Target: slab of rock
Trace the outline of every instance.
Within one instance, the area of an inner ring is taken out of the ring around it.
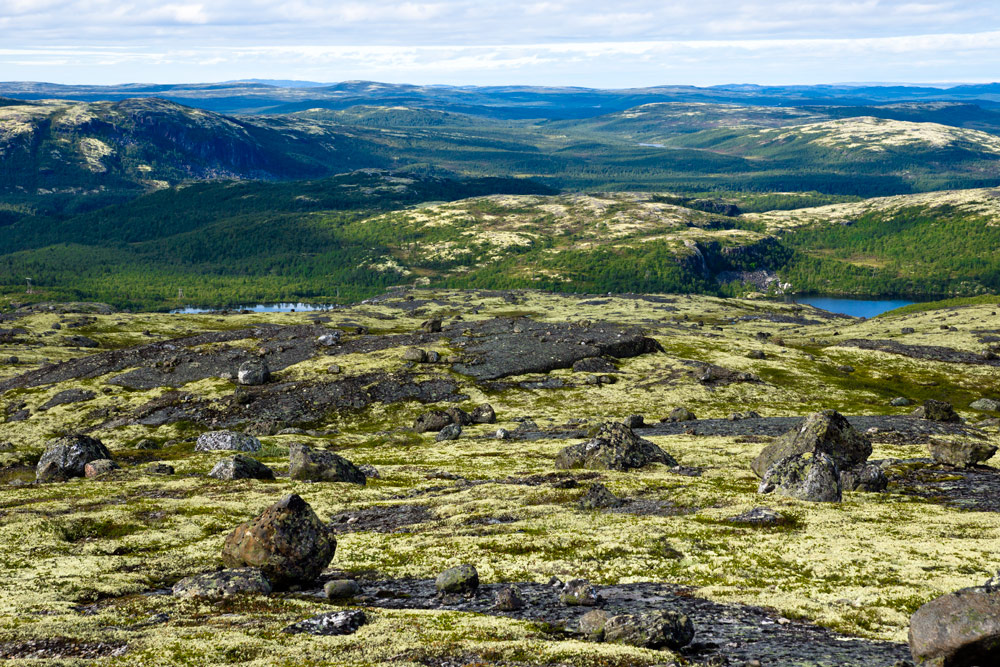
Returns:
[[[688,645],[694,637],[695,630],[692,622],[687,616],[675,611],[653,611],[636,615],[628,614],[613,616],[606,621],[603,628],[604,640],[611,643],[620,643],[644,648],[655,649],[666,648],[676,650]]]
[[[868,437],[853,427],[844,416],[833,410],[825,410],[808,416],[800,427],[786,433],[764,448],[751,465],[752,470],[760,478],[778,461],[795,455],[807,453],[822,453],[832,458],[839,468],[851,468],[865,463],[872,452],[872,444]]]
[[[954,410],[951,404],[943,401],[939,401],[932,399],[927,399],[922,406],[913,411],[912,416],[932,421],[947,422],[955,423],[961,421],[960,417]]]
[[[360,610],[347,610],[326,613],[315,616],[284,628],[283,632],[291,634],[336,635],[346,635],[354,633],[368,621],[364,612]]]
[[[291,479],[319,482],[344,482],[365,485],[367,481],[365,473],[350,461],[332,452],[321,450],[314,450],[306,445],[299,443],[292,443],[289,448],[289,475]]]
[[[93,478],[101,476],[116,470],[120,469],[120,466],[111,459],[97,459],[86,464],[84,468],[84,476],[87,478]]]
[[[764,494],[773,492],[789,497],[812,502],[840,502],[842,498],[842,489],[840,479],[840,472],[835,461],[825,453],[814,453],[810,452],[784,458],[768,469],[758,488],[758,492]]]
[[[970,404],[969,408],[979,411],[987,411],[996,412],[1000,411],[1000,401],[988,398],[980,398]]]
[[[270,583],[258,568],[247,568],[229,569],[197,575],[180,580],[172,588],[172,594],[179,597],[196,598],[226,598],[241,594],[256,594],[269,595],[272,590]]]
[[[464,564],[450,568],[440,573],[435,580],[435,587],[439,593],[470,593],[475,591],[479,586],[479,578],[477,569],[472,564]]]
[[[209,473],[210,477],[222,480],[255,479],[274,480],[274,471],[267,466],[252,458],[240,454],[220,460]]]
[[[318,518],[309,504],[295,493],[284,497],[250,522],[241,524],[226,538],[222,551],[223,564],[233,568],[247,566],[259,568],[275,589],[283,589],[298,583],[311,582],[327,567],[334,557],[337,542],[331,529]]]
[[[228,430],[206,432],[198,437],[194,451],[226,451],[257,452],[261,450],[262,446],[259,440],[252,436]]]
[[[961,468],[968,468],[984,462],[993,457],[997,451],[998,447],[987,442],[966,439],[958,442],[952,441],[933,440],[927,444],[931,456],[936,462]]]
[[[251,359],[240,365],[237,375],[237,382],[241,385],[249,386],[264,385],[270,378],[270,371],[266,362],[262,359]]]
[[[111,458],[111,454],[101,441],[85,435],[68,435],[49,441],[36,467],[36,477],[38,481],[63,481],[73,477],[85,477],[85,466],[92,461]]]
[[[762,507],[757,507],[738,515],[726,518],[726,521],[737,524],[763,526],[776,526],[788,523],[788,519],[778,512],[770,508]]]
[[[670,467],[680,465],[672,456],[653,443],[638,437],[630,428],[620,423],[609,422],[602,425],[597,435],[592,440],[565,448],[558,453],[555,463],[556,467],[564,469],[581,468],[624,471],[645,466],[654,463],[661,463]]]
[[[960,590],[940,597],[925,604],[916,611],[910,619],[909,644],[912,655],[917,664],[930,667],[982,667],[1000,664],[1000,590],[989,587],[975,587]]]

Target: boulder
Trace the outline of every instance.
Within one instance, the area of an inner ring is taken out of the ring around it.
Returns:
[[[603,628],[605,642],[618,643],[644,648],[655,649],[667,648],[674,650],[680,649],[690,643],[694,636],[694,626],[690,619],[685,615],[675,611],[654,611],[635,615],[628,614],[613,616],[606,621]]]
[[[878,492],[884,491],[888,486],[888,479],[881,467],[873,464],[867,464],[853,468],[841,470],[840,475],[840,482],[843,491]]]
[[[411,361],[417,363],[423,363],[427,361],[427,354],[425,350],[414,348],[408,348],[403,351],[402,359],[406,361]]]
[[[770,508],[762,507],[756,507],[743,513],[727,518],[726,521],[737,524],[752,526],[773,526],[782,525],[789,522],[787,518],[778,512]]]
[[[441,442],[441,441],[456,440],[462,435],[462,428],[457,422],[446,426],[435,436],[435,440]]]
[[[905,397],[894,397],[890,402],[891,405],[895,407],[904,407],[908,406],[912,404],[911,400]]]
[[[596,588],[584,579],[576,579],[568,582],[564,585],[560,594],[560,601],[567,606],[597,606],[603,601]]]
[[[618,370],[614,362],[609,359],[601,357],[587,357],[589,358],[579,359],[572,364],[572,368],[573,372],[607,374],[605,373],[616,373]]]
[[[312,617],[284,628],[283,632],[291,634],[336,635],[346,635],[355,633],[359,628],[367,622],[367,618],[364,612],[360,610],[347,610],[343,611],[329,612]]]
[[[961,418],[954,410],[951,404],[946,402],[932,399],[927,399],[922,406],[913,411],[912,416],[932,421],[947,422],[960,422]]]
[[[226,598],[240,594],[270,594],[272,590],[270,583],[260,569],[249,567],[245,568],[230,569],[192,576],[178,581],[172,588],[172,594],[179,597],[196,598]]]
[[[496,422],[496,414],[492,406],[488,403],[476,407],[470,415],[472,423],[479,424],[492,424]]]
[[[445,410],[445,412],[450,418],[452,423],[461,426],[466,426],[473,423],[473,419],[468,413],[461,409],[456,407],[450,407]]]
[[[653,443],[638,437],[630,428],[620,423],[609,422],[602,425],[596,436],[587,442],[567,447],[559,452],[555,461],[556,467],[564,469],[581,468],[623,471],[648,465],[652,463],[661,463],[670,467],[678,466],[678,462],[669,454]]]
[[[84,468],[84,476],[87,478],[93,478],[101,476],[116,470],[121,469],[119,465],[110,459],[97,459],[86,464]]]
[[[85,468],[88,463],[102,459],[111,459],[111,454],[101,441],[85,435],[68,435],[49,441],[36,467],[36,477],[38,481],[64,481],[73,477],[85,477]]]
[[[635,415],[630,415],[623,420],[623,423],[628,427],[632,429],[643,428],[646,426],[643,415],[633,414]]]
[[[265,360],[261,359],[251,359],[240,365],[237,375],[237,380],[238,384],[246,386],[263,385],[270,379],[270,371]]]
[[[274,480],[274,471],[267,466],[254,459],[241,454],[220,460],[209,473],[210,477],[222,480],[255,479]]]
[[[594,641],[600,641],[604,639],[604,628],[609,618],[611,617],[609,613],[600,609],[594,609],[581,616],[578,622],[578,628],[580,633],[586,637]]]
[[[367,478],[363,471],[350,461],[332,452],[321,450],[314,450],[306,445],[299,443],[292,443],[289,448],[289,475],[291,479],[319,482],[346,482],[362,485],[366,484]]]
[[[1000,590],[985,586],[963,589],[937,598],[921,606],[910,618],[909,644],[912,655],[917,664],[930,667],[982,667],[1000,664]]]
[[[522,609],[527,605],[525,599],[518,586],[511,585],[499,590],[496,594],[494,608],[499,611],[516,611]]]
[[[579,502],[580,509],[589,510],[611,508],[620,506],[624,503],[613,494],[601,483],[594,483],[589,487],[587,491],[581,498]]]
[[[324,593],[328,599],[346,599],[355,597],[361,593],[361,588],[356,581],[347,579],[341,580],[332,580],[327,582],[324,586]]]
[[[980,398],[970,404],[969,408],[979,411],[987,411],[996,412],[1000,411],[1000,401],[988,398]]]
[[[331,347],[336,345],[340,342],[341,334],[340,330],[332,330],[317,337],[317,342],[318,344],[325,347]]]
[[[931,456],[936,462],[960,468],[968,468],[984,462],[993,457],[997,451],[997,446],[977,440],[966,439],[958,442],[931,440],[928,445]]]
[[[206,432],[199,436],[196,443],[195,451],[226,451],[257,452],[261,450],[262,446],[259,440],[252,436],[228,430]]]
[[[464,564],[450,568],[442,572],[436,577],[435,584],[436,588],[439,593],[470,593],[475,591],[479,585],[479,579],[478,572],[474,566],[469,564]]]
[[[226,538],[222,551],[223,564],[234,568],[248,566],[259,568],[275,589],[283,589],[295,584],[312,582],[333,559],[337,543],[330,528],[318,518],[309,504],[295,493],[284,497],[253,520],[240,525]]]
[[[424,332],[431,333],[437,333],[442,331],[442,320],[438,319],[431,319],[426,321],[421,324],[421,328]]]
[[[670,412],[667,418],[661,421],[674,422],[680,422],[697,420],[695,414],[686,408],[682,407],[674,407]]]
[[[414,429],[417,433],[434,432],[439,432],[444,428],[453,422],[451,416],[443,411],[438,410],[423,414],[417,417],[414,423]]]
[[[773,492],[789,497],[812,502],[839,502],[842,498],[842,489],[840,479],[840,472],[835,461],[825,453],[814,453],[810,452],[784,458],[767,470],[759,486],[758,492],[764,494]]]
[[[498,428],[494,435],[494,438],[500,440],[505,440],[510,439],[511,436],[509,430],[502,428]]]
[[[162,462],[157,462],[151,464],[144,469],[147,474],[158,475],[165,475],[167,476],[175,474],[175,470],[173,466]]]
[[[850,468],[865,463],[872,452],[872,445],[868,437],[857,430],[844,417],[834,410],[825,410],[808,416],[799,428],[786,433],[764,448],[751,465],[753,472],[760,478],[778,461],[795,455],[807,453],[822,453],[832,458],[839,468]]]

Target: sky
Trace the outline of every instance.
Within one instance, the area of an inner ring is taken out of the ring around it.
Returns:
[[[479,85],[516,84],[581,86],[611,88],[675,84],[710,85],[731,83],[802,84],[849,82],[985,82],[1000,79],[1000,15],[996,0],[657,0],[266,0],[159,1],[99,0],[0,0],[0,80],[85,84],[210,82],[252,78],[331,82],[362,79],[396,83]]]

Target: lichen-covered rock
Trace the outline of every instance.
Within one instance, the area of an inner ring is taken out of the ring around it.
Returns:
[[[580,634],[594,641],[600,641],[604,639],[604,628],[609,618],[611,617],[609,613],[600,609],[595,609],[588,612],[581,617],[578,622],[578,627]]]
[[[581,498],[579,502],[580,509],[590,510],[611,508],[621,506],[624,502],[612,494],[602,483],[594,483],[589,487],[587,491]]]
[[[758,492],[764,494],[773,492],[789,497],[812,502],[839,502],[842,498],[842,489],[840,479],[840,472],[835,461],[825,453],[814,453],[810,452],[784,458],[769,468],[759,486]]]
[[[346,599],[355,597],[361,593],[361,588],[356,581],[348,579],[332,580],[327,582],[324,586],[324,593],[328,599]]]
[[[271,585],[259,568],[245,568],[229,569],[197,575],[180,580],[172,588],[172,594],[179,597],[198,598],[225,598],[241,594],[270,594],[272,590]]]
[[[472,424],[473,422],[471,415],[460,408],[454,407],[450,407],[445,410],[445,412],[450,418],[452,423],[461,426],[466,426]]]
[[[888,486],[888,479],[881,467],[873,464],[868,464],[849,469],[841,470],[840,477],[842,491],[879,492],[885,491]]]
[[[145,468],[145,473],[153,475],[162,475],[167,476],[175,474],[175,470],[173,466],[162,462],[155,462]]]
[[[239,385],[249,386],[262,385],[268,382],[270,378],[270,371],[265,360],[261,359],[251,359],[240,365],[237,375],[237,381]]]
[[[788,519],[778,512],[770,508],[762,507],[756,507],[743,513],[727,518],[726,521],[733,523],[745,525],[772,526],[780,525],[788,523]]]
[[[462,426],[456,423],[446,425],[435,437],[435,441],[439,441],[456,440],[462,435]]]
[[[479,424],[492,424],[496,422],[496,414],[494,408],[488,403],[476,407],[470,415],[472,423]]]
[[[337,542],[329,527],[318,518],[309,504],[295,493],[284,497],[253,520],[240,525],[226,538],[222,551],[222,559],[225,565],[234,568],[246,566],[259,568],[275,589],[282,589],[294,584],[312,582],[334,558]]]
[[[695,414],[685,407],[674,407],[670,412],[668,416],[664,421],[673,422],[680,422],[697,420]]]
[[[592,585],[585,579],[576,579],[568,582],[564,585],[560,594],[560,601],[567,606],[598,606],[602,601],[597,588]]]
[[[936,462],[956,467],[965,468],[971,467],[987,461],[997,453],[997,446],[981,441],[969,439],[965,439],[961,441],[951,441],[931,440],[928,445],[931,456]]]
[[[289,447],[289,475],[291,479],[321,482],[344,482],[365,485],[367,481],[366,475],[352,462],[332,452],[320,450],[314,450],[301,443],[292,443]]]
[[[435,582],[436,590],[440,593],[469,593],[475,591],[479,585],[479,578],[477,569],[472,564],[464,564],[447,569],[440,573],[436,578]]]
[[[417,417],[414,423],[414,429],[417,433],[434,432],[439,432],[447,426],[453,423],[452,418],[449,414],[443,411],[438,410],[422,414]]]
[[[73,477],[84,477],[86,465],[92,461],[111,458],[111,454],[100,440],[84,435],[68,435],[53,440],[49,442],[36,467],[36,478],[40,481],[63,481]]]
[[[913,658],[919,665],[933,667],[981,667],[1000,664],[1000,590],[987,587],[974,587],[960,590],[935,599],[923,605],[910,617],[909,644]]]
[[[510,585],[499,590],[496,594],[494,608],[499,611],[516,611],[522,609],[526,606],[525,598],[518,587],[514,585]]]
[[[844,417],[834,410],[825,410],[808,416],[799,428],[786,433],[764,448],[751,465],[752,471],[761,478],[774,464],[783,459],[800,454],[809,453],[823,453],[830,457],[841,468],[851,468],[865,463],[872,452],[872,445],[870,439],[853,427]]]
[[[427,361],[427,353],[425,350],[417,348],[408,348],[403,351],[402,359],[406,361],[411,361],[417,363],[423,363]]]
[[[632,429],[642,428],[646,426],[643,415],[635,414],[634,415],[630,415],[623,420],[623,423],[628,427]]]
[[[84,476],[87,478],[95,478],[109,473],[115,470],[121,469],[119,465],[110,459],[97,459],[86,464],[84,468]]]
[[[364,612],[360,610],[347,610],[343,611],[329,612],[312,617],[284,628],[283,632],[291,634],[335,635],[346,635],[354,633],[368,621]]]
[[[983,411],[1000,412],[1000,401],[989,398],[980,398],[970,404],[969,408],[979,411]]]
[[[196,443],[195,451],[226,451],[257,452],[261,450],[262,446],[259,440],[253,436],[227,430],[205,432],[199,436]]]
[[[695,630],[692,622],[686,615],[673,611],[654,611],[636,615],[619,615],[610,617],[603,626],[604,640],[611,643],[619,643],[643,648],[656,649],[666,648],[676,650],[688,645],[693,639]]]
[[[254,459],[241,454],[220,460],[209,473],[210,477],[222,480],[255,479],[266,480],[274,480],[274,470]]]
[[[622,471],[641,467],[654,463],[661,463],[670,467],[678,466],[678,462],[669,454],[653,443],[638,437],[630,428],[620,423],[609,422],[602,425],[596,436],[587,442],[567,447],[558,453],[555,463],[556,467],[564,469],[581,468]]]
[[[912,416],[932,421],[956,423],[961,421],[960,417],[954,410],[951,404],[947,402],[929,399],[924,402],[922,406],[913,411]]]

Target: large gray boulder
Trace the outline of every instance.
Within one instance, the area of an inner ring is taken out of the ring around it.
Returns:
[[[205,432],[197,438],[195,451],[226,451],[257,452],[261,450],[262,446],[259,440],[252,436],[228,430]]]
[[[274,480],[274,470],[254,459],[241,454],[237,455],[223,459],[216,464],[209,473],[210,477],[222,480],[255,479],[268,480]]]
[[[436,590],[440,593],[470,593],[475,591],[479,586],[479,577],[477,569],[472,564],[463,564],[445,570],[437,576],[435,582]]]
[[[842,489],[839,470],[834,460],[824,453],[803,453],[783,459],[768,469],[759,486],[758,492],[764,494],[773,492],[789,497],[812,502],[839,502],[842,498]]]
[[[612,616],[603,625],[604,641],[611,643],[620,643],[643,648],[656,649],[680,649],[691,642],[695,633],[693,624],[687,616],[675,611],[653,611],[635,615],[627,614]]]
[[[778,461],[796,455],[808,453],[822,453],[832,458],[839,468],[851,468],[865,463],[872,452],[872,445],[869,439],[850,424],[847,419],[834,410],[826,410],[809,415],[800,427],[786,433],[764,448],[751,465],[753,472],[759,477],[764,477],[765,473]]]
[[[933,440],[928,443],[928,448],[932,457],[936,462],[960,468],[967,468],[984,462],[995,456],[998,447],[987,442],[965,439],[957,442],[949,441]]]
[[[73,477],[85,477],[85,466],[92,461],[111,458],[111,454],[100,440],[84,435],[68,435],[53,440],[49,442],[36,467],[36,477],[38,481],[64,481]]]
[[[660,463],[672,467],[677,466],[678,462],[669,454],[653,443],[639,437],[627,426],[621,423],[609,422],[602,425],[596,436],[587,442],[566,447],[557,454],[555,466],[562,469],[581,468],[622,471],[642,467],[654,463]]]
[[[173,595],[181,597],[196,598],[226,598],[241,594],[270,594],[272,590],[270,583],[260,570],[256,568],[238,568],[218,571],[197,575],[180,580],[172,588]]]
[[[319,519],[309,504],[295,493],[284,497],[253,520],[240,525],[226,538],[222,551],[222,561],[229,568],[239,568],[247,566],[259,568],[275,589],[283,589],[298,583],[312,583],[334,558],[337,542],[330,528]]]
[[[314,450],[301,443],[292,443],[289,448],[289,477],[292,479],[319,482],[345,482],[366,485],[367,477],[360,468],[348,460],[332,452],[321,450]]]
[[[981,667],[1000,664],[1000,590],[985,586],[964,589],[942,596],[923,605],[910,617],[909,644],[912,655],[917,664],[926,667]]]
[[[1000,400],[988,398],[980,398],[970,404],[969,408],[979,411],[985,411],[1000,412]]]
[[[242,363],[238,370],[237,379],[238,384],[248,386],[261,385],[266,383],[270,378],[270,371],[265,360],[261,359],[252,359]]]

